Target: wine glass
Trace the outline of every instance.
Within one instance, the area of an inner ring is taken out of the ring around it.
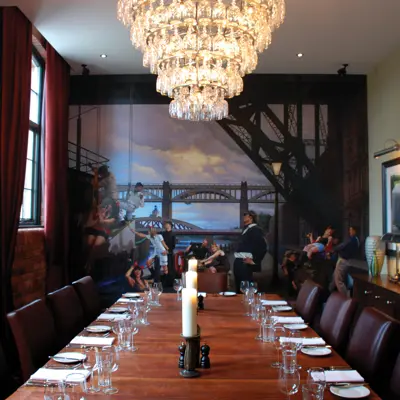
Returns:
[[[245,302],[246,296],[249,289],[249,281],[241,281],[240,286],[240,290],[243,294],[244,295],[244,299],[242,299],[242,302]]]
[[[303,340],[302,333],[298,330],[293,330],[289,333],[289,337],[293,338],[294,339],[293,342],[295,343],[297,352],[298,352],[302,349],[303,345]],[[302,368],[301,365],[298,364],[297,366],[299,370],[300,369]]]
[[[307,383],[311,384],[312,383],[317,383],[321,385],[325,388],[326,384],[326,380],[325,371],[323,368],[319,368],[315,367],[316,368],[310,368],[308,371]]]
[[[258,289],[258,285],[257,282],[251,281],[253,282],[249,282],[249,290],[253,292],[254,294],[257,293]]]
[[[272,363],[271,367],[275,368],[279,368],[281,367],[280,356],[281,342],[280,338],[286,337],[285,336],[285,329],[281,326],[275,326],[274,329],[274,345],[277,350],[277,356],[278,360],[277,361]]]
[[[295,394],[298,392],[300,384],[300,375],[298,371],[296,370],[292,372],[286,372],[282,369],[280,369],[279,373],[279,377],[278,384],[281,392],[288,396]]]
[[[180,301],[181,299],[180,293],[183,287],[182,280],[183,279],[174,279],[173,289],[177,292],[177,301]]]
[[[85,355],[86,357],[83,362],[82,365],[84,369],[89,371],[90,373],[90,385],[87,390],[92,393],[96,393],[100,391],[100,387],[99,389],[95,384],[94,377],[94,373],[97,369],[96,360],[96,356],[95,352],[89,349],[85,349]]]

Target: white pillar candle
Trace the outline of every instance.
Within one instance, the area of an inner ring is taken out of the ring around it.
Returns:
[[[182,333],[184,337],[192,337],[197,335],[197,290],[192,288],[183,288],[182,291]]]
[[[198,286],[197,285],[197,272],[191,271],[190,271],[185,274],[186,288],[192,288],[197,290]]]
[[[188,262],[188,271],[192,271],[197,272],[198,262],[196,259],[190,259]]]

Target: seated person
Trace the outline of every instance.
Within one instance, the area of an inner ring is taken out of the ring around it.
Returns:
[[[199,265],[203,265],[207,268],[209,272],[213,273],[222,272],[228,272],[230,269],[230,267],[228,259],[224,252],[219,247],[217,244],[213,243],[211,246],[212,255],[204,260],[199,261]]]
[[[207,258],[210,254],[210,252],[208,248],[208,240],[204,239],[202,243],[192,243],[186,248],[185,253],[186,257],[189,258],[195,258],[198,260],[203,260]]]
[[[287,281],[287,295],[290,297],[296,295],[297,290],[297,286],[295,282],[295,277],[294,275],[297,268],[296,262],[297,260],[297,254],[293,251],[289,251],[285,253],[282,265],[282,269]]]
[[[131,229],[131,231],[139,237],[147,239],[151,242],[153,249],[148,261],[149,268],[151,271],[151,264],[154,264],[155,274],[155,278],[158,282],[158,277],[159,273],[158,268],[158,263],[153,262],[156,257],[158,258],[161,271],[164,275],[168,274],[168,253],[169,249],[164,240],[162,235],[158,234],[155,228],[151,227],[149,230],[149,234],[147,235],[137,232]]]
[[[133,266],[127,271],[125,275],[127,279],[129,286],[136,292],[143,292],[145,288],[149,288],[148,283],[146,280],[142,279],[143,275],[143,271],[141,267],[135,262]]]
[[[313,254],[318,253],[324,252],[325,248],[331,246],[333,229],[331,227],[327,227],[323,235],[318,237],[314,242],[312,233],[306,236],[309,237],[311,243],[308,245],[304,247],[303,252],[307,253],[308,260],[312,258]]]

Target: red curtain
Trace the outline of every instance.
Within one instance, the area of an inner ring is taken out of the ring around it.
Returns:
[[[47,278],[47,291],[55,290],[68,282],[68,244],[69,240],[68,197],[68,182],[67,178],[68,164],[68,133],[69,99],[69,84],[70,70],[69,66],[59,54],[53,49],[51,45],[47,44],[46,49],[46,67],[45,94],[46,98],[45,119],[45,233],[48,271]]]
[[[14,6],[0,9],[1,37],[0,43],[1,47],[0,55],[1,59],[0,84],[1,90],[0,107],[0,246],[2,279],[1,280],[1,294],[2,318],[9,311],[13,309],[11,282],[11,277],[15,246],[23,195],[26,163],[29,123],[32,53],[32,26],[28,19]]]

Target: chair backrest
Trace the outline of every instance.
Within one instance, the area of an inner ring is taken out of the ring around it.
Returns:
[[[60,346],[64,346],[84,328],[84,313],[78,295],[72,286],[66,286],[47,295],[47,300],[52,311],[55,323],[58,338]]]
[[[329,297],[322,314],[319,326],[321,335],[325,340],[328,343],[338,352],[342,355],[344,353],[350,333],[351,325],[358,306],[356,301],[337,292],[333,292]]]
[[[364,377],[380,395],[387,391],[391,374],[398,354],[399,344],[397,335],[400,333],[399,328],[399,322],[374,308],[370,307],[365,307],[361,313],[354,327],[348,346],[346,354],[346,361]]]
[[[101,312],[101,302],[99,294],[97,290],[96,284],[90,276],[86,276],[72,283],[73,286],[81,302],[82,307],[84,312],[84,317],[86,325],[92,322]]]
[[[223,292],[227,290],[227,273],[220,273],[198,272],[198,292],[214,293],[218,293]]]
[[[393,400],[394,399],[399,399],[400,397],[400,353],[398,357],[397,356],[397,361],[393,370],[393,371],[390,384],[390,388]]]
[[[318,284],[310,280],[306,280],[303,284],[298,294],[295,304],[295,310],[306,322],[311,324],[316,316],[322,301],[323,288]]]
[[[12,331],[20,359],[22,378],[25,380],[48,360],[48,356],[53,354],[58,349],[56,341],[57,339],[54,319],[44,300],[37,300],[12,312],[7,315],[8,320]]]

